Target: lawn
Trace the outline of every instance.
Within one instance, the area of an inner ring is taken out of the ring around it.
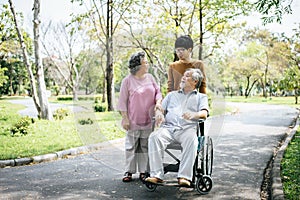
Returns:
[[[225,101],[233,102],[252,103],[268,104],[285,105],[293,107],[300,108],[300,97],[298,101],[299,101],[298,104],[295,104],[295,97],[291,96],[285,97],[271,97],[263,98],[265,97],[254,96],[246,98],[243,96],[237,96],[229,97],[231,96],[226,96]]]
[[[13,104],[2,98],[0,106],[0,160],[7,159],[11,159],[35,156],[80,146],[97,143],[118,138],[125,137],[125,132],[120,127],[121,116],[116,112],[108,112],[96,113],[88,109],[84,112],[73,113],[68,111],[68,116],[66,116],[61,120],[55,120],[51,121],[34,119],[34,123],[31,123],[26,130],[28,134],[17,133],[12,136],[11,128],[16,126],[24,117],[17,114],[18,110],[24,109],[24,106]],[[82,102],[80,103],[87,107],[91,105],[89,102]]]
[[[284,156],[281,163],[282,171],[281,169],[281,174],[284,191],[285,199],[299,199],[300,197],[300,126],[294,137],[291,141],[289,145],[284,154]]]

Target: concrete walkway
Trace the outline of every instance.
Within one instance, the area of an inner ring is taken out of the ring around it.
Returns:
[[[123,139],[104,144],[98,144],[98,150],[94,150],[86,154],[48,162],[32,165],[4,168],[0,169],[0,199],[115,199],[261,199],[260,194],[264,171],[269,161],[273,155],[273,151],[287,134],[291,135],[293,131],[289,127],[298,116],[298,111],[292,108],[281,106],[250,104],[237,104],[227,103],[227,106],[237,106],[239,111],[234,115],[229,115],[211,118],[205,122],[206,133],[212,137],[214,142],[214,157],[213,178],[214,184],[211,192],[203,196],[192,190],[175,187],[159,187],[153,192],[148,192],[142,183],[136,179],[130,183],[123,183],[121,179],[123,174],[124,158],[124,143]],[[168,174],[165,179],[174,179],[177,174]]]

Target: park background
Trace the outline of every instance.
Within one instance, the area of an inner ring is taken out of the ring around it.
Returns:
[[[299,54],[300,14],[298,1],[280,1],[278,5],[272,1],[244,1],[223,0],[209,1],[134,1],[130,0],[126,1],[41,1],[41,17],[37,21],[34,16],[33,2],[17,0],[7,1],[1,0],[1,34],[0,53],[1,61],[0,76],[1,114],[1,139],[2,159],[27,157],[87,144],[95,143],[124,136],[124,132],[119,125],[120,116],[115,110],[120,85],[122,80],[128,73],[127,61],[132,53],[142,50],[147,53],[151,68],[150,73],[153,74],[165,94],[168,63],[172,62],[174,55],[174,41],[179,35],[190,34],[195,42],[193,57],[200,59],[205,63],[211,107],[214,114],[224,113],[228,111],[223,102],[236,99],[254,99],[263,102],[285,101],[295,107],[299,93]],[[39,111],[39,117],[50,120],[42,120],[19,116],[17,111],[23,108],[8,103],[11,98],[27,98],[33,94],[32,82],[46,87],[36,87],[39,103],[46,108],[47,115]],[[16,18],[28,53],[27,66],[19,42],[9,1],[15,6]],[[87,112],[78,113],[67,109],[52,110],[47,101],[80,106],[85,108]],[[40,34],[34,36],[34,22],[38,27]],[[29,77],[28,68],[32,68],[33,76]],[[39,77],[39,72],[43,72],[43,78]],[[35,52],[37,45],[40,51]]]

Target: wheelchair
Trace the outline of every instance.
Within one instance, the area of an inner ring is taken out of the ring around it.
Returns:
[[[213,182],[211,177],[212,173],[213,159],[213,142],[211,137],[204,135],[204,120],[202,119],[197,122],[197,130],[198,142],[197,155],[194,163],[193,170],[193,175],[190,187],[196,189],[198,193],[203,195],[207,194],[212,190]],[[179,143],[170,143],[164,151],[177,162],[174,164],[167,163],[163,163],[164,167],[164,173],[173,172],[178,172],[179,168],[180,160],[169,150],[182,150],[182,149]],[[148,191],[152,192],[156,190],[157,186],[163,185],[167,186],[169,184],[156,184],[145,181],[143,181],[145,186]]]

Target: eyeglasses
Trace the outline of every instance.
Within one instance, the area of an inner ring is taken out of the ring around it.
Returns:
[[[187,49],[183,48],[176,48],[175,51],[176,53],[180,53],[185,51]]]

